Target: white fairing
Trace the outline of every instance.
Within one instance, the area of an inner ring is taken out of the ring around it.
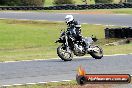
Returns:
[[[91,44],[93,41],[91,37],[86,37],[84,38],[86,43],[89,44]]]
[[[75,27],[80,27],[81,29],[81,25],[75,25]]]

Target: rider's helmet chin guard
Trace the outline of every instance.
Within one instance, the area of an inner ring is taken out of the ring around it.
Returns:
[[[71,15],[66,15],[65,20],[66,23],[68,24],[74,20],[73,16]]]

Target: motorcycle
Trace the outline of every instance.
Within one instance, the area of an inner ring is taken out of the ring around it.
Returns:
[[[69,35],[69,31],[67,31],[63,30],[65,31],[60,30],[62,31],[60,37],[55,43],[61,43],[61,44],[57,49],[57,53],[60,58],[65,61],[71,61],[73,59],[73,55],[79,56],[83,56],[87,54],[90,54],[93,58],[97,59],[101,59],[103,56],[103,52],[102,48],[97,45],[94,45],[93,42],[94,42],[93,39],[95,38],[90,37],[86,38],[82,37],[81,41],[77,41],[72,37]],[[89,48],[86,48],[87,47]]]

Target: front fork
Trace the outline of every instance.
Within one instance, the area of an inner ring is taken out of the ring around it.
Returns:
[[[70,51],[68,42],[68,38],[69,37],[65,36],[66,44],[65,42],[66,46],[66,51],[70,53]]]

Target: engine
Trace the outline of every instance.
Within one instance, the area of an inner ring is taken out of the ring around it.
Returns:
[[[78,44],[74,44],[74,54],[77,56],[84,56],[86,54],[85,51],[84,47],[83,46]]]

